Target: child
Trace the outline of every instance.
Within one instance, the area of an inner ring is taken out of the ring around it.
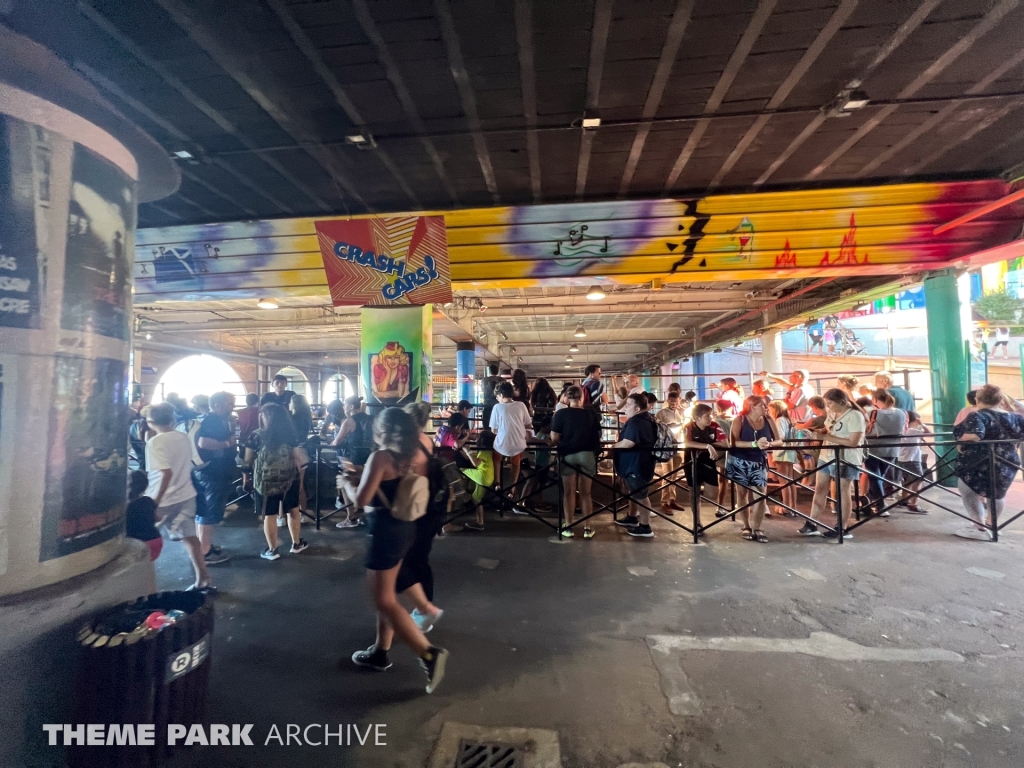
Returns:
[[[464,526],[464,530],[475,531],[484,531],[484,521],[482,501],[487,489],[494,485],[495,467],[493,450],[495,437],[493,432],[486,430],[478,435],[475,462],[475,467],[461,470],[466,477],[473,482],[472,495],[473,500],[476,504],[475,515],[475,521],[469,521]]]
[[[151,562],[156,560],[162,550],[162,539],[156,527],[159,517],[157,513],[157,505],[154,499],[143,495],[148,486],[148,474],[144,471],[135,470],[129,473],[129,489],[128,493],[129,501],[126,512],[126,536],[145,542],[149,548],[151,557]]]
[[[914,495],[918,490],[922,482],[923,471],[922,456],[920,440],[908,439],[903,441],[899,449],[898,464],[902,472],[902,483],[906,489],[903,493],[898,505],[906,508],[907,513],[916,514],[927,514],[927,510],[920,509],[917,504],[918,496]],[[903,434],[910,436],[927,434],[931,431],[925,426],[916,412],[907,411],[907,425]]]
[[[796,439],[812,440],[827,432],[826,423],[826,405],[824,399],[820,396],[812,396],[808,401],[808,406],[813,414],[808,420],[792,425],[798,430]],[[805,477],[802,483],[805,487],[812,488],[816,479],[818,459],[820,451],[818,447],[820,443],[806,444],[799,449],[803,460],[803,469],[809,475],[810,481]]]
[[[715,462],[728,446],[727,434],[713,417],[712,406],[699,402],[693,409],[693,418],[683,429],[682,447],[685,447],[684,470],[688,484],[692,489],[699,516],[703,484],[719,486],[719,473]],[[724,511],[719,509],[716,514],[723,517]]]

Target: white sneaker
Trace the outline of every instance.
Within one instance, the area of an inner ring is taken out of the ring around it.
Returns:
[[[410,615],[416,625],[424,634],[429,633],[444,614],[444,610],[439,610],[437,614],[431,614],[421,613],[418,609],[414,609]]]
[[[982,530],[972,526],[957,531],[955,531],[954,535],[961,538],[980,541],[992,541],[991,533],[987,530]]]
[[[276,520],[277,526],[278,528],[282,528],[286,526],[286,520],[284,517],[278,516]]]
[[[346,519],[335,524],[337,529],[352,529],[357,528],[363,525],[363,522],[361,518],[346,518]]]

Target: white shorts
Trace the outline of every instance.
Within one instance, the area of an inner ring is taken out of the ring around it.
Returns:
[[[180,541],[185,538],[197,536],[197,532],[195,519],[196,513],[196,499],[194,497],[185,501],[174,504],[161,506],[158,511],[164,516],[158,525],[162,534],[172,541]]]

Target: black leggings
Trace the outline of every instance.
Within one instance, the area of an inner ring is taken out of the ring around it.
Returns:
[[[396,581],[396,593],[401,593],[417,583],[421,584],[428,600],[433,601],[434,591],[434,583],[433,574],[429,562],[433,541],[443,522],[443,515],[433,514],[429,513],[415,522],[416,530],[414,542],[403,559]]]

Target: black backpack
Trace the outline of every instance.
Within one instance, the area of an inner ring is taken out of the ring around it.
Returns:
[[[375,449],[372,431],[372,419],[366,413],[356,413],[351,417],[356,424],[356,429],[346,437],[341,446],[340,455],[356,466],[364,466],[370,455]]]

